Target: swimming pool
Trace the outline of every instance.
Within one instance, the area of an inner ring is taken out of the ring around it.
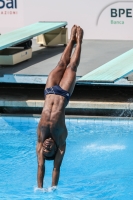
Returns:
[[[36,129],[39,119],[40,118],[28,117],[0,117],[0,194],[0,200],[25,199],[23,200],[46,199],[59,200],[70,199],[77,200],[81,199],[88,200],[102,200],[106,199],[108,200],[112,199],[117,200],[129,200],[133,199],[133,131],[133,120],[87,119],[66,119],[69,134],[67,140],[67,148],[61,169],[61,174],[58,188],[54,192],[50,191],[51,179],[51,175],[53,164],[52,160],[46,162],[45,188],[49,188],[47,192],[37,190],[36,174],[37,170],[37,165],[35,149],[36,143]]]

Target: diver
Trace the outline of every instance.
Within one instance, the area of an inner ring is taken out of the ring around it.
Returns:
[[[77,68],[79,64],[80,60],[81,49],[83,34],[83,29],[79,26],[74,25],[71,30],[70,39],[64,51],[58,64],[50,73],[47,80],[46,85],[44,92],[45,98],[45,103],[42,112],[37,131],[38,137],[37,145],[36,149],[37,151],[38,169],[37,176],[38,188],[43,188],[43,181],[45,173],[45,160],[53,160],[54,162],[53,166],[52,179],[52,186],[57,186],[59,180],[61,164],[65,153],[66,145],[66,139],[68,134],[67,129],[65,123],[65,108],[68,103],[75,86]],[[76,45],[74,52],[72,53],[73,47]]]

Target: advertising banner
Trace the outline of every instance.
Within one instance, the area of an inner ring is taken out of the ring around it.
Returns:
[[[127,40],[132,40],[133,38],[132,29],[133,31],[133,1],[117,1],[113,2],[107,3],[99,10],[99,12],[97,15],[95,24],[98,31],[99,37],[99,39],[108,39]]]
[[[1,34],[15,29],[24,26],[23,7],[23,1],[19,0],[0,0],[0,32]]]
[[[69,33],[70,35],[70,30],[73,24],[77,24],[81,26],[84,30],[84,39],[93,39],[114,40],[133,40],[133,36],[132,32],[133,28],[133,1],[125,1],[103,0],[71,0],[73,1],[67,0],[54,0],[56,1],[51,0],[47,1],[47,0],[29,1],[25,0],[0,0],[0,33],[4,33],[14,29],[34,23],[40,21],[68,21],[68,27]]]

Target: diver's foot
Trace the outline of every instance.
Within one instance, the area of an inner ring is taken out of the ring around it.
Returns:
[[[77,42],[82,43],[83,36],[84,32],[83,34],[83,30],[79,25],[77,28],[77,39],[76,37],[77,43],[79,43]]]
[[[74,25],[71,30],[70,40],[74,42],[75,44],[76,42],[76,37],[77,27],[78,26]]]

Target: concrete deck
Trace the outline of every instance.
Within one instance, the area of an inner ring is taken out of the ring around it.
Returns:
[[[13,66],[0,66],[0,83],[24,83],[41,84],[45,84],[46,82],[47,77],[50,72],[57,64],[59,60],[64,49],[64,47],[63,46],[59,46],[51,48],[39,47],[37,43],[36,45],[36,40],[33,40],[33,44],[32,48],[33,52],[33,57],[29,60],[18,64]],[[77,79],[102,65],[116,57],[133,48],[133,41],[122,41],[90,40],[83,40],[82,51],[81,60],[77,73]],[[127,84],[133,85],[133,75],[131,72],[130,75],[128,75],[124,81],[125,85],[129,85]],[[117,84],[124,84],[121,81]]]

